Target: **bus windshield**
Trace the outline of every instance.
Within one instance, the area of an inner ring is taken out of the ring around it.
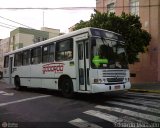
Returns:
[[[116,69],[114,68],[123,69],[128,69],[128,63],[126,54],[124,46],[124,42],[107,38],[99,37],[93,37],[91,41],[91,67],[93,68],[110,69]]]

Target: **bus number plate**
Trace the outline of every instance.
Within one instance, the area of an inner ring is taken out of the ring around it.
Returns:
[[[120,89],[120,85],[116,85],[115,88],[116,89]]]

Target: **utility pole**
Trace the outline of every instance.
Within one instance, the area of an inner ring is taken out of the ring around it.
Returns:
[[[43,12],[43,29],[44,27],[44,10]]]

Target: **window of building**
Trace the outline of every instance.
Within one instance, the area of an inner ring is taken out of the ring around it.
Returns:
[[[39,36],[37,39],[37,42],[40,42],[41,40],[41,38]]]
[[[136,15],[140,16],[139,15],[139,0],[130,0],[130,13]]]
[[[5,56],[4,61],[4,68],[7,68],[9,64],[9,56]]]
[[[26,50],[28,51],[24,51],[23,54],[23,65],[29,65],[30,63],[30,50]]]
[[[54,44],[49,44],[51,45],[44,46],[42,52],[43,50],[43,59],[42,57],[44,64],[46,62],[50,62],[54,61]]]
[[[43,37],[42,41],[47,40],[47,38],[45,37]]]
[[[65,40],[57,43],[56,46],[56,59],[57,61],[64,60],[69,60],[73,58],[73,39],[67,39],[69,40]]]
[[[115,12],[115,3],[114,2],[112,3],[107,4],[107,11],[108,13]]]
[[[18,53],[16,53],[14,59],[14,66],[21,66],[22,64],[22,53],[20,52]]]
[[[41,63],[41,47],[38,47],[31,50],[31,64],[37,64]]]

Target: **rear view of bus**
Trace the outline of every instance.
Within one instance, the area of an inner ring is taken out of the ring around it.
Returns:
[[[92,35],[90,43],[90,73],[89,71],[90,80],[92,87],[92,93],[102,92],[117,91],[123,90],[127,90],[131,88],[130,80],[127,57],[125,49],[125,43],[121,35],[111,32],[93,28],[92,30],[91,28],[91,35]]]

